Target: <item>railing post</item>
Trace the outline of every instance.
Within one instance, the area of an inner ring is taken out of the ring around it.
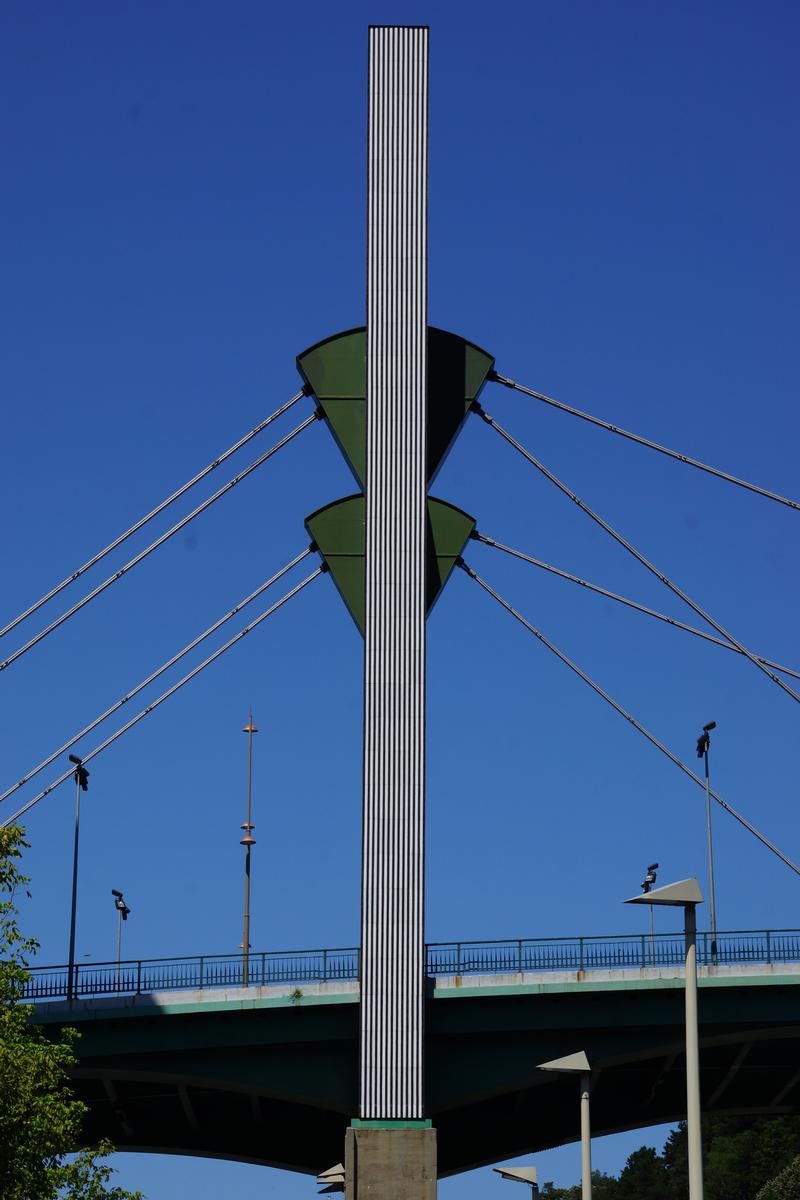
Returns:
[[[579,971],[583,972],[584,968],[584,937],[580,935],[579,940]]]
[[[521,938],[518,942],[518,973],[522,974],[523,967],[522,950],[522,941]]]
[[[708,945],[707,941],[708,935],[705,931],[703,937],[703,965],[708,965]]]
[[[262,988],[265,984],[266,974],[266,952],[261,952],[261,984]]]
[[[765,931],[766,949],[766,961],[768,964],[771,963],[771,931],[767,930]]]
[[[646,967],[646,935],[642,934],[641,937],[641,964],[642,968]]]
[[[141,994],[141,960],[137,960],[137,975],[136,994]]]
[[[327,982],[327,965],[328,953],[327,949],[323,951],[323,982]]]
[[[205,965],[204,960],[204,956],[200,956],[199,961],[199,990],[203,990],[204,984],[204,969]]]

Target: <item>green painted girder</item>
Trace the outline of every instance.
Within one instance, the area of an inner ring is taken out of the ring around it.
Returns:
[[[359,1003],[356,985],[303,985],[299,988],[236,989],[162,996],[129,996],[35,1006],[33,1020],[50,1031],[62,1024],[78,1027],[76,1090],[89,1109],[82,1133],[87,1145],[108,1137],[118,1149],[224,1157],[316,1174],[340,1159],[346,1129],[358,1106]],[[537,1070],[535,1064],[583,1048],[596,1071],[592,1101],[592,1129],[599,1136],[630,1128],[676,1121],[685,1115],[683,979],[679,977],[599,981],[589,972],[568,982],[509,983],[509,975],[470,984],[468,976],[436,980],[426,1002],[426,1115],[437,1129],[441,1176],[573,1141],[578,1133],[575,1080]],[[782,1114],[800,1111],[800,976],[776,963],[755,976],[746,965],[738,975],[701,976],[699,990],[702,1096],[715,1114]]]
[[[329,569],[334,583],[363,636],[365,626],[365,573],[366,499],[360,494],[338,500],[318,510],[306,519],[305,526]],[[433,497],[427,497],[426,613],[430,611],[475,528],[475,519],[456,507]]]
[[[366,458],[366,329],[362,327],[334,335],[312,346],[297,357],[298,370],[324,413],[332,433],[361,487],[365,488]],[[494,366],[494,357],[479,347],[455,334],[429,326],[428,344],[427,481],[430,485]]]

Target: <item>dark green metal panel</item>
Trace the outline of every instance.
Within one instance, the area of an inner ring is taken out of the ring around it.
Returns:
[[[365,521],[365,497],[361,494],[343,498],[325,506],[306,518],[305,526],[328,567],[334,583],[363,636],[365,621],[365,576],[364,563],[366,534]]]
[[[316,344],[297,356],[298,369],[321,407],[337,442],[362,489],[365,485],[366,427],[366,330],[359,328],[335,335]],[[430,485],[494,365],[494,358],[484,350],[457,335],[429,326],[428,335],[428,420],[427,477]]]
[[[428,516],[428,560],[426,565],[427,613],[431,610],[471,535],[474,531],[476,523],[475,518],[446,502],[429,496],[427,500]]]
[[[335,584],[362,634],[365,622],[365,497],[359,494],[336,501],[311,514],[305,521],[306,528],[328,567]],[[443,501],[428,496],[428,512],[426,592],[427,612],[432,608],[475,526],[475,518]]]

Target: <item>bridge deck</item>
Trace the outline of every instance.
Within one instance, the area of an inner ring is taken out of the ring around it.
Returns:
[[[250,988],[183,990],[79,999],[70,1010],[63,1001],[35,1005],[35,1020],[50,1025],[67,1021],[80,1029],[77,1088],[90,1107],[89,1136],[110,1136],[120,1149],[161,1151],[243,1159],[314,1173],[340,1158],[345,1129],[357,1108],[358,982],[335,980]],[[428,1065],[425,1109],[438,1129],[442,1175],[576,1139],[577,1108],[571,1080],[538,1072],[534,1064],[583,1048],[594,1065],[593,1118],[597,1134],[680,1119],[684,1112],[682,973],[677,966],[620,970],[512,972],[441,976],[432,981],[426,1007]],[[718,1113],[787,1113],[800,1109],[800,964],[734,964],[700,971],[701,1070],[704,1109]]]

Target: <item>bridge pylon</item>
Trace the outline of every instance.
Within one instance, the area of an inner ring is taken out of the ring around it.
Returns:
[[[366,451],[365,638],[359,1116],[346,1133],[346,1200],[432,1200],[436,1193],[436,1135],[423,1109],[425,666],[427,468],[428,134],[428,27],[371,27],[369,31],[366,382]]]

